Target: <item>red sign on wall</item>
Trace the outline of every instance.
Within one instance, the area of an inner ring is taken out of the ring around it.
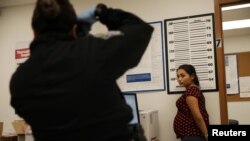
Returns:
[[[30,56],[30,52],[29,48],[23,48],[21,49],[16,49],[15,52],[15,59],[19,59],[28,58]]]

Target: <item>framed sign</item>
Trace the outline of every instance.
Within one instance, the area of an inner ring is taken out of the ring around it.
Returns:
[[[156,21],[158,22],[153,22],[149,23],[154,29],[151,39],[147,48],[141,60],[137,66],[129,70],[122,76],[117,80],[117,82],[123,93],[124,92],[137,92],[154,91],[158,91],[165,90],[165,86],[164,63],[164,57],[163,36],[163,32],[162,28],[163,26],[162,21]]]
[[[216,44],[214,32],[214,17],[213,13],[208,13],[210,14],[197,15],[164,20],[165,34],[165,39],[167,70],[167,75],[168,87],[167,89],[169,94],[179,93],[184,92],[185,88],[179,86],[176,76],[176,70],[180,65],[185,64],[190,64],[194,66],[197,72],[199,79],[202,92],[203,91],[218,91],[217,77],[216,54]]]

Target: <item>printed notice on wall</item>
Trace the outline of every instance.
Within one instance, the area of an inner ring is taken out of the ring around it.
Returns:
[[[162,22],[154,22],[149,24],[153,26],[154,30],[152,37],[146,50],[141,60],[137,66],[136,67],[129,70],[122,76],[116,81],[123,92],[133,92],[152,91],[165,90],[164,64],[163,49]]]
[[[239,84],[238,73],[237,60],[237,56],[235,55],[225,55],[225,62],[226,78],[226,84],[227,94],[238,94],[239,92]]]
[[[239,78],[240,82],[240,97],[250,97],[250,84],[249,86],[250,82],[250,77],[248,76],[244,76],[246,77],[241,77]]]
[[[18,66],[23,63],[29,58],[30,54],[29,46],[30,42],[26,42],[24,41],[22,42],[17,42],[16,44],[15,51],[15,55],[16,65]]]
[[[179,86],[176,76],[176,70],[180,65],[185,64],[192,64],[196,68],[197,74],[199,78],[201,89],[203,91],[217,91],[218,87],[217,80],[216,57],[216,45],[214,31],[214,16],[212,12],[211,14],[207,14],[191,16],[164,20],[165,30],[165,35],[166,59],[167,65],[166,65],[168,85],[168,93],[171,94],[176,93],[180,93],[184,91],[184,88]]]

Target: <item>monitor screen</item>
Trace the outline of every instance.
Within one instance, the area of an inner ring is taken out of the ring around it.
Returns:
[[[139,112],[137,100],[137,95],[134,93],[123,93],[126,101],[128,105],[132,108],[133,114],[133,118],[130,122],[130,124],[139,124],[140,122],[139,116]]]

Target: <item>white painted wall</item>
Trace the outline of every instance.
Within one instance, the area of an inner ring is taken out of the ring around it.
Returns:
[[[239,102],[228,102],[228,115],[229,119],[235,119],[239,121],[239,124],[250,124],[250,111],[249,109],[250,105],[250,101],[243,101]],[[245,52],[249,52],[250,50],[250,34],[247,35],[235,36],[233,36],[224,38],[224,53],[230,53]]]
[[[250,51],[250,33],[247,35],[235,36],[225,37],[224,40],[224,52],[225,54],[229,53],[246,52]]]
[[[9,89],[9,81],[12,74],[15,70],[16,66],[14,58],[14,49],[17,42],[24,41],[31,41],[33,37],[30,25],[34,5],[32,4],[25,5],[21,0],[0,0],[0,7],[3,6],[6,8],[1,8],[0,21],[0,66],[1,70],[0,77],[0,121],[4,121],[4,133],[10,133],[14,131],[10,122],[18,118],[9,103],[10,98]],[[71,0],[77,11],[80,12],[90,6],[95,6],[98,2],[103,2],[109,6],[116,8],[119,8],[130,11],[138,15],[147,22],[160,21],[165,19],[202,14],[214,12],[214,0],[135,0],[105,0],[107,1],[99,0]],[[167,91],[162,91],[158,92],[138,93],[138,101],[140,109],[155,109],[159,111],[160,135],[160,141],[174,141],[176,140],[172,125],[176,111],[175,102],[180,95],[171,95],[167,94]],[[210,122],[213,124],[220,124],[220,116],[219,97],[218,92],[204,93],[207,101],[207,108],[210,115]],[[92,33],[104,31],[106,29],[99,24],[95,24]],[[19,3],[23,4],[21,6],[9,7],[9,5],[14,3],[16,5]],[[24,0],[24,2],[29,2],[33,3],[37,0]]]

